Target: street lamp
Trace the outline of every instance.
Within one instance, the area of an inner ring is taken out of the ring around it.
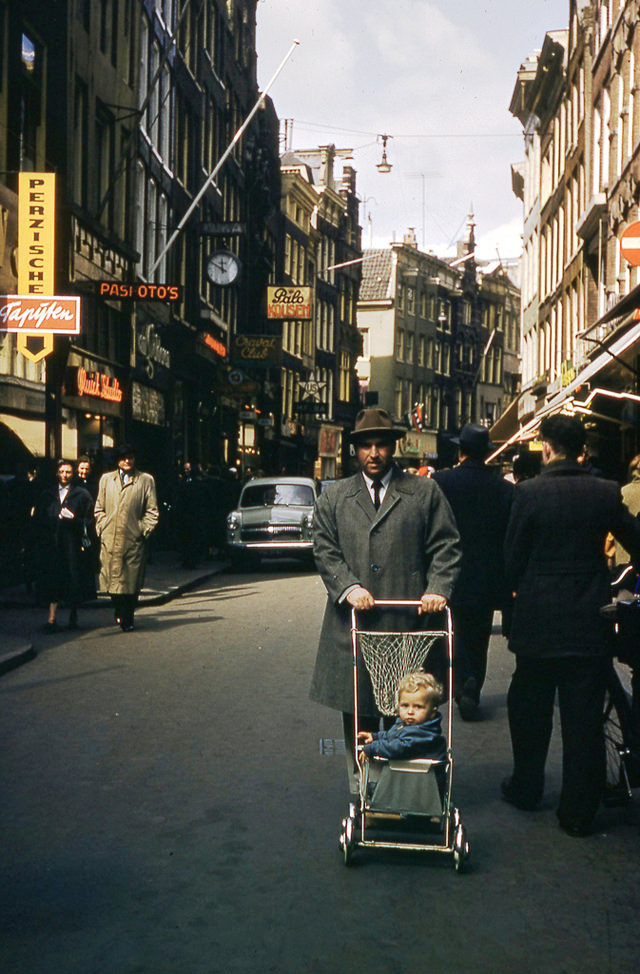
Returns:
[[[393,138],[390,136],[385,134],[378,136],[378,139],[382,141],[382,157],[380,163],[377,164],[377,170],[382,174],[386,174],[391,171],[392,165],[388,161],[386,153],[386,147],[388,139]]]

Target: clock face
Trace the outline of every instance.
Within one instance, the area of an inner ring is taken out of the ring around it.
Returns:
[[[210,280],[215,284],[221,286],[231,285],[238,277],[240,269],[238,258],[231,251],[217,251],[208,259],[207,266],[207,274]]]

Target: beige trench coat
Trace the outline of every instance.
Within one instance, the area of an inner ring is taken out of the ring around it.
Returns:
[[[135,470],[129,483],[123,488],[118,470],[101,476],[95,508],[95,523],[100,542],[100,591],[116,594],[137,594],[143,586],[146,557],[146,541],[156,526],[159,516],[154,479],[152,475]]]

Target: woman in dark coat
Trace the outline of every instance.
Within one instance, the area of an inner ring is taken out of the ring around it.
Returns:
[[[37,502],[34,515],[37,541],[38,583],[38,597],[49,605],[48,620],[44,627],[45,632],[54,632],[58,630],[57,611],[60,602],[65,602],[70,606],[69,629],[77,629],[77,609],[79,604],[95,597],[95,580],[91,552],[85,548],[88,531],[93,515],[93,499],[86,489],[72,483],[73,467],[69,461],[59,461],[57,468],[57,484],[43,491]]]

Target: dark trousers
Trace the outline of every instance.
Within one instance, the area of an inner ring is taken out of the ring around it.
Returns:
[[[535,803],[542,797],[544,786],[544,770],[552,731],[554,702],[557,690],[559,704],[563,751],[562,786],[557,815],[563,824],[589,826],[599,806],[604,787],[606,763],[602,720],[608,659],[601,657],[559,657],[540,659],[518,656],[507,699],[514,764],[512,790],[524,800]]]
[[[475,699],[477,704],[486,677],[488,650],[494,612],[493,608],[472,608],[452,607],[454,698],[459,697],[467,681],[472,677],[476,683]]]
[[[115,617],[120,620],[122,625],[133,625],[134,617],[134,613],[138,599],[138,593],[134,594],[110,594]]]

